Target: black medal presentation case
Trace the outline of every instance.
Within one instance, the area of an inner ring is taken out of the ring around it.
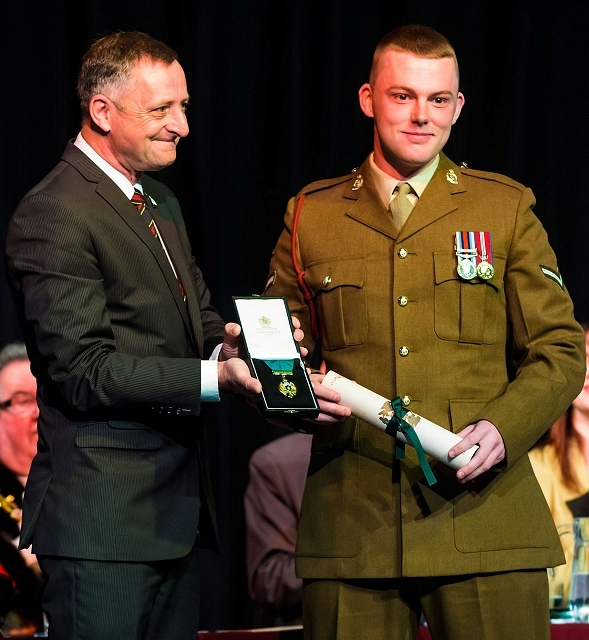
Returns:
[[[259,402],[261,411],[264,415],[289,414],[296,414],[300,417],[316,417],[320,410],[298,345],[293,336],[294,329],[285,297],[234,296],[233,299],[252,374],[263,384]]]

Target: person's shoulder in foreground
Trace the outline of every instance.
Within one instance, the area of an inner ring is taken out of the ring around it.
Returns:
[[[310,456],[311,436],[295,432],[280,437],[260,447],[253,452],[249,462],[249,480],[244,497],[244,504],[246,520],[246,554],[249,595],[263,610],[262,619],[271,625],[292,623],[301,616],[302,582],[295,576],[294,556],[301,503]]]

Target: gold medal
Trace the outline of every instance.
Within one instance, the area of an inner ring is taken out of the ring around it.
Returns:
[[[280,393],[288,398],[294,398],[297,393],[297,388],[293,381],[287,380],[284,374],[280,374],[282,375],[282,379],[278,386],[278,389]]]
[[[285,377],[293,375],[294,365],[294,360],[267,360],[266,363],[270,368],[274,375],[280,375],[282,378],[278,385],[278,389],[281,394],[290,399],[294,398],[297,393],[297,388],[294,382]]]

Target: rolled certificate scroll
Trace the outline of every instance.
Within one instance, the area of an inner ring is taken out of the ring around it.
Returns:
[[[341,396],[341,404],[350,408],[354,416],[384,431],[387,427],[394,411],[389,400],[350,380],[330,370],[324,377],[322,384],[337,391]],[[413,427],[426,454],[447,465],[457,470],[469,462],[477,450],[479,445],[473,446],[454,458],[448,457],[448,451],[455,445],[462,440],[460,436],[414,413],[409,411],[401,418]],[[400,430],[395,437],[406,444],[412,444]]]

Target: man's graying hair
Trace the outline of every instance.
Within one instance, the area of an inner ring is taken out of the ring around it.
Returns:
[[[0,371],[9,364],[16,361],[29,361],[26,348],[24,343],[9,343],[0,350]]]
[[[88,117],[89,105],[92,96],[103,93],[109,97],[109,92],[116,92],[128,83],[133,66],[142,59],[151,60],[169,65],[178,60],[178,56],[170,47],[143,32],[118,32],[98,39],[94,42],[83,57],[78,79],[77,88],[83,120]]]

